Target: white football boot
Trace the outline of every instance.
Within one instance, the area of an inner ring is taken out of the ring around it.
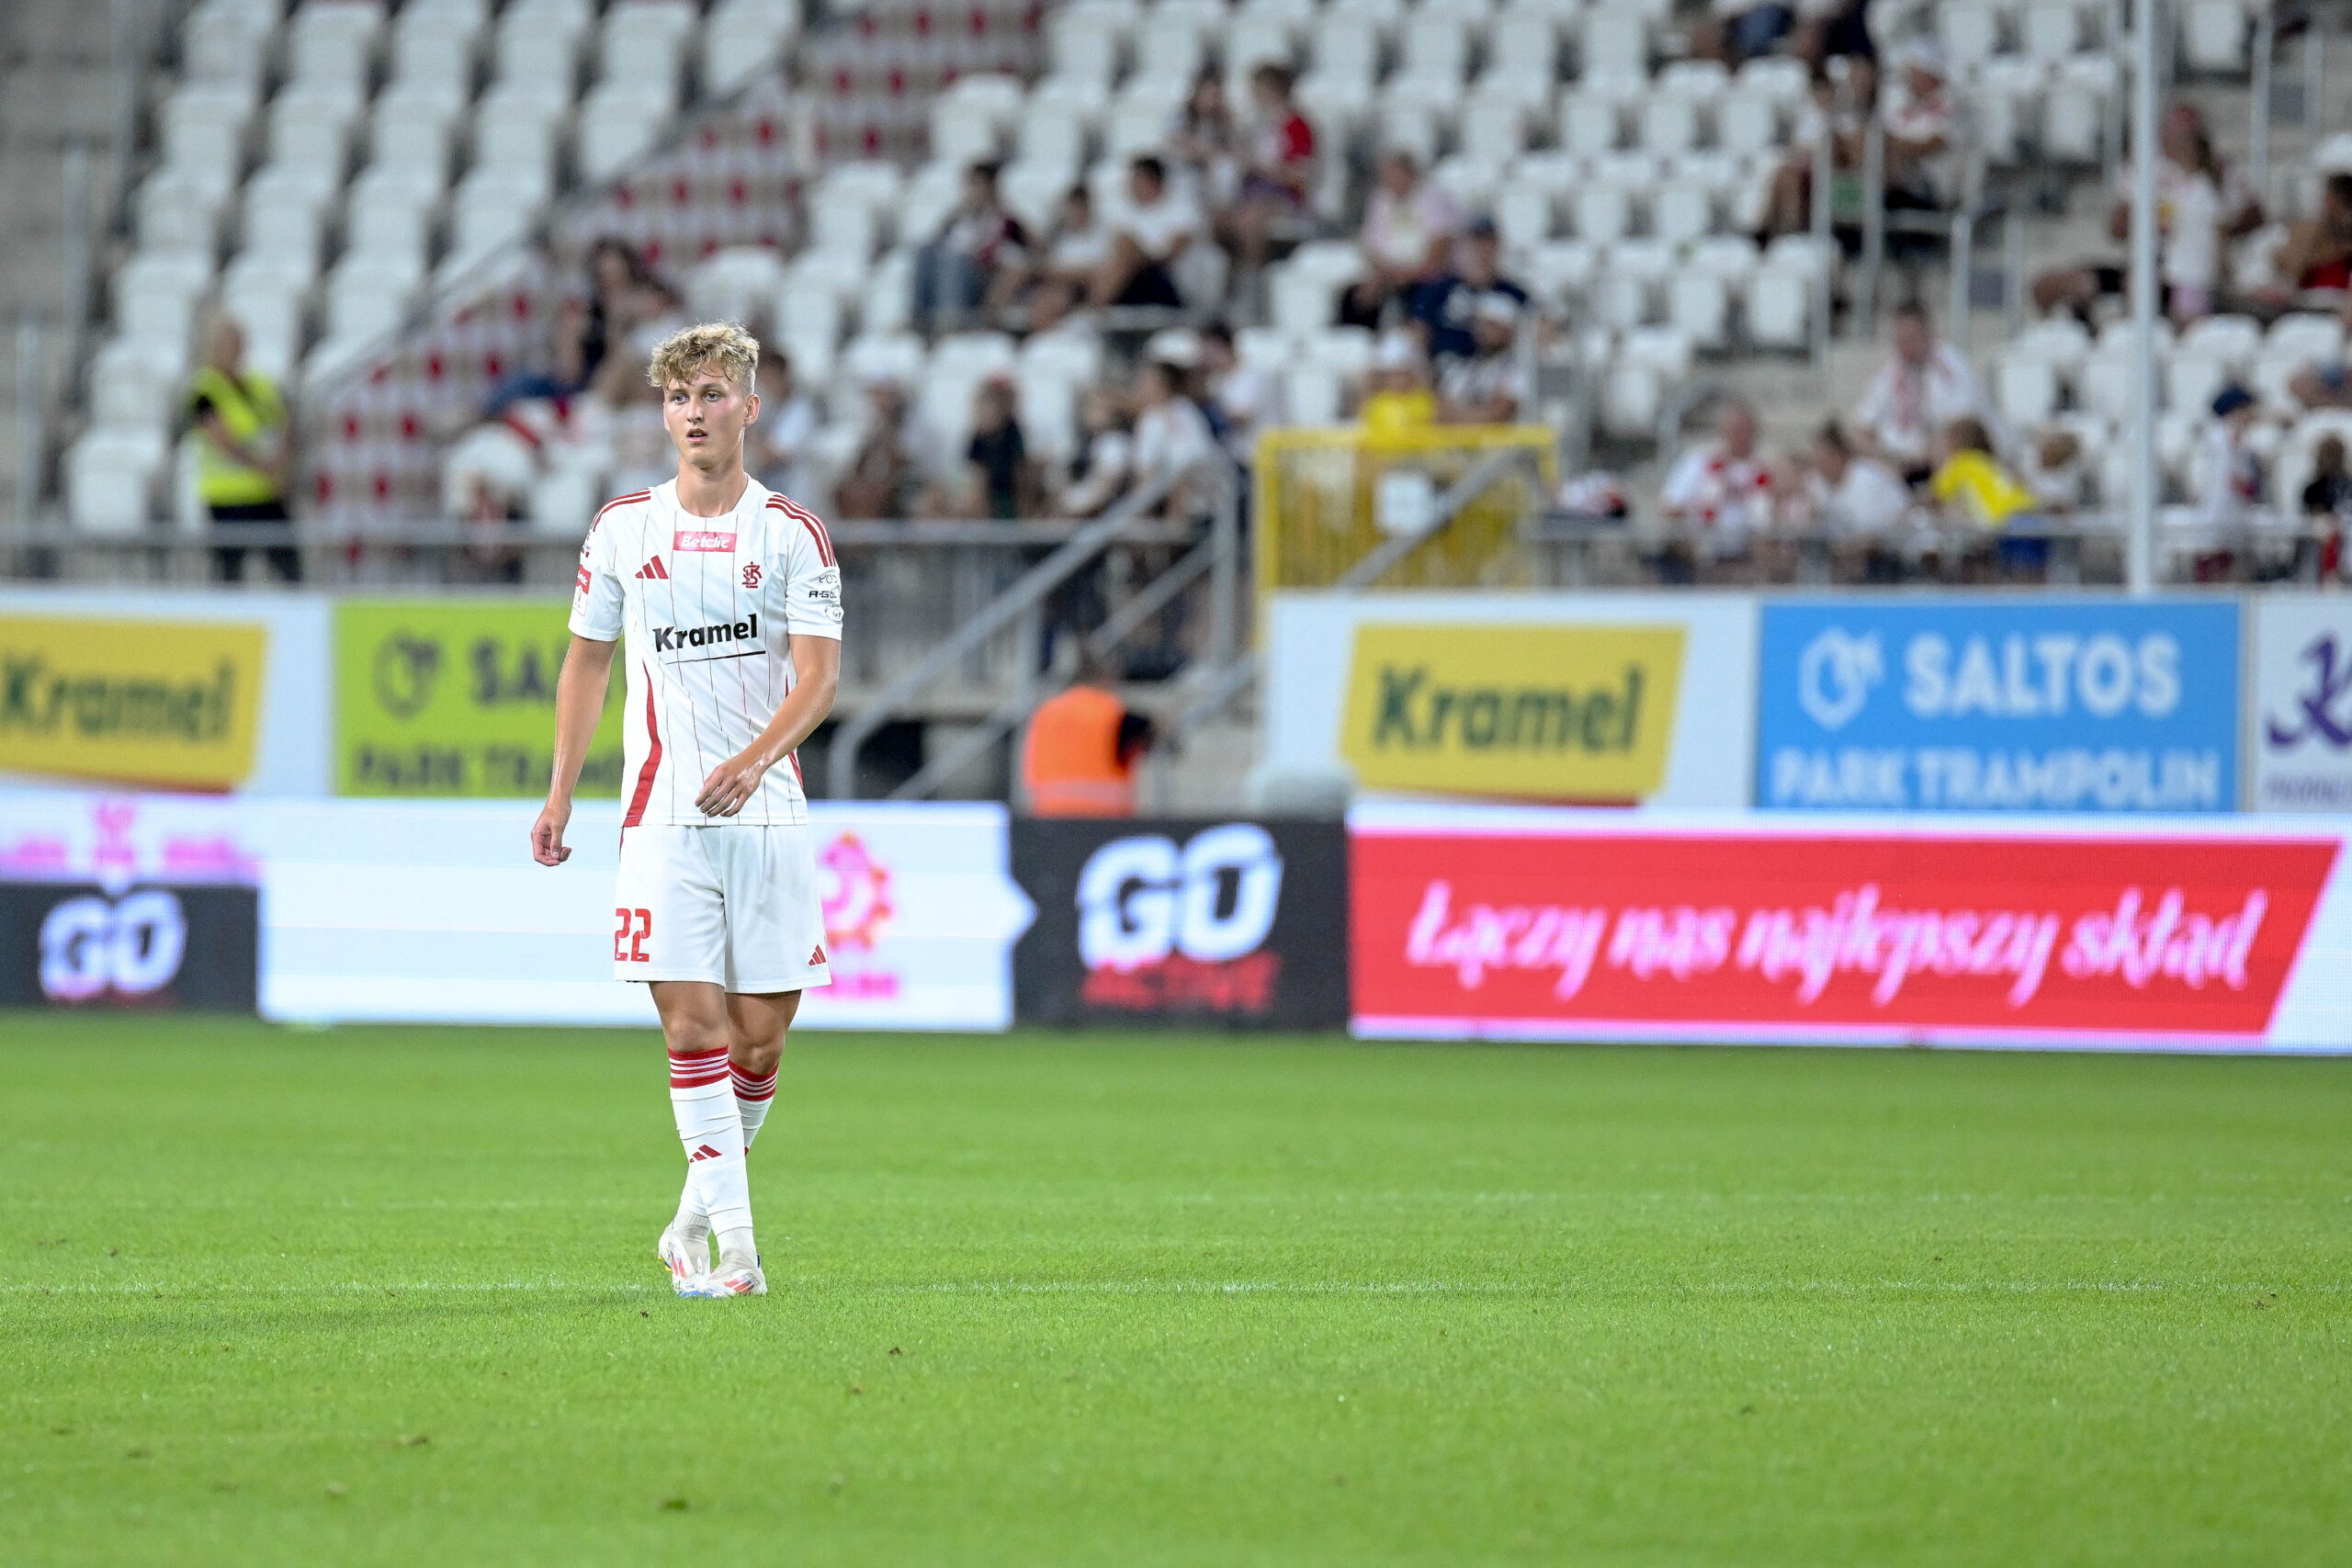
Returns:
[[[657,1257],[670,1271],[673,1289],[681,1295],[690,1294],[689,1287],[701,1281],[711,1273],[710,1233],[707,1217],[686,1199],[682,1199],[680,1210],[657,1241]]]
[[[677,1286],[679,1295],[701,1299],[767,1294],[767,1288],[758,1254],[722,1253],[718,1269],[688,1285]]]

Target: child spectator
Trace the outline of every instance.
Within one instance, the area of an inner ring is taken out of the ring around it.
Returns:
[[[1017,414],[1012,386],[1001,378],[983,381],[975,392],[973,429],[965,452],[967,491],[980,514],[998,521],[1014,521],[1031,513],[1035,497],[1033,469]]]
[[[1368,433],[1399,432],[1429,426],[1437,421],[1437,400],[1430,388],[1419,348],[1411,333],[1401,330],[1387,332],[1378,343],[1357,417]]]

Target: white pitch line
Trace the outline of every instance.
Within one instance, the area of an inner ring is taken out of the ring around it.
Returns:
[[[1920,1280],[1659,1283],[1618,1287],[1465,1281],[992,1281],[979,1280],[865,1284],[779,1279],[779,1288],[835,1295],[1090,1295],[1111,1296],[1195,1295],[1380,1296],[1446,1295],[1620,1298],[1628,1296],[1820,1294],[1856,1297],[1882,1294],[1957,1294],[2273,1292],[2337,1294],[2352,1292],[2352,1283],[2290,1285],[2249,1281],[2058,1280]],[[265,1286],[229,1282],[71,1283],[0,1283],[0,1294],[99,1294],[159,1295],[168,1300],[228,1295],[405,1294],[510,1292],[649,1292],[657,1287],[633,1281],[551,1280],[343,1282]]]

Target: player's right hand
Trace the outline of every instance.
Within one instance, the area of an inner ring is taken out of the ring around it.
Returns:
[[[549,801],[543,808],[531,831],[532,852],[538,863],[552,866],[560,864],[569,859],[571,850],[562,841],[570,813],[570,805]]]

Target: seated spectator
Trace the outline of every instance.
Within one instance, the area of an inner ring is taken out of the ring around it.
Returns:
[[[1528,378],[1516,344],[1521,308],[1498,289],[1481,298],[1472,322],[1474,354],[1448,358],[1439,367],[1439,422],[1454,424],[1509,424],[1518,418],[1526,397]]]
[[[1958,201],[1962,171],[1960,153],[1962,106],[1956,88],[1948,79],[1940,48],[1927,39],[1917,39],[1905,43],[1896,56],[1897,78],[1883,107],[1886,198],[1888,209],[1946,210]]]
[[[546,370],[519,372],[502,378],[486,401],[486,417],[497,418],[510,403],[526,398],[569,397],[588,389],[610,353],[618,350],[628,357],[643,340],[647,327],[666,321],[678,309],[677,298],[657,278],[634,248],[617,238],[605,237],[592,244],[587,264],[587,288],[567,296],[556,312],[551,333],[549,367]]]
[[[1204,326],[1200,335],[1200,365],[1204,389],[1204,407],[1221,443],[1237,462],[1246,467],[1253,458],[1258,431],[1281,422],[1284,393],[1279,378],[1263,368],[1242,364],[1238,357],[1232,329],[1220,320]]]
[[[922,490],[922,473],[910,447],[908,401],[903,389],[895,380],[876,379],[868,389],[869,412],[858,446],[834,490],[834,506],[841,518],[852,520],[897,520],[914,515]]]
[[[2211,405],[2212,420],[2205,427],[2192,470],[2199,519],[2210,525],[2231,526],[2243,525],[2263,494],[2263,463],[2253,444],[2252,433],[2260,414],[2254,398],[2244,389],[2233,384],[2222,389]]]
[[[1129,203],[1114,226],[1108,257],[1095,277],[1091,299],[1097,306],[1181,308],[1184,302],[1172,271],[1183,253],[1199,236],[1203,224],[1196,206],[1170,191],[1165,164],[1155,155],[1134,158],[1129,167]]]
[[[2260,203],[2249,182],[2217,155],[2201,114],[2191,105],[2177,104],[2160,122],[2156,182],[2160,278],[2166,289],[2166,310],[2177,320],[2191,320],[2210,312],[2222,278],[2222,242],[2255,231],[2264,220]],[[2090,326],[2094,308],[2101,299],[2122,298],[2128,286],[2127,265],[2120,258],[2086,263],[2044,274],[2032,285],[2036,304],[2045,312],[2068,310]],[[2133,171],[2128,159],[2118,172],[2108,222],[2110,236],[2120,243],[2129,237]]]
[[[1685,452],[1671,467],[1660,491],[1660,506],[1668,520],[1701,530],[1708,554],[1720,558],[1745,554],[1750,534],[1769,527],[1771,511],[1771,472],[1757,447],[1758,428],[1753,411],[1743,402],[1728,402],[1718,416],[1715,438]]]
[[[1303,237],[1307,226],[1307,204],[1316,165],[1316,140],[1313,128],[1294,100],[1294,73],[1282,64],[1261,63],[1251,73],[1252,112],[1247,145],[1247,161],[1237,198],[1223,224],[1242,266],[1251,274],[1262,267],[1274,243]]]
[[[1029,241],[1022,223],[1004,208],[999,191],[997,164],[984,162],[967,169],[961,197],[934,237],[916,253],[914,274],[914,316],[917,329],[929,333],[943,323],[978,311],[1001,267],[1019,265]]]
[[[1863,168],[1868,116],[1875,86],[1875,70],[1866,62],[1856,62],[1841,73],[1818,67],[1812,75],[1808,105],[1798,114],[1788,149],[1773,170],[1759,241],[1814,229],[1813,189],[1817,148],[1825,138],[1828,141],[1833,182],[1839,193],[1855,185],[1856,172]],[[1849,224],[1859,219],[1851,195],[1847,197],[1842,219]]]
[[[2298,543],[2298,564],[2313,567],[2319,581],[2333,582],[2341,573],[2345,524],[2352,511],[2352,471],[2347,471],[2346,446],[2341,437],[2332,434],[2324,437],[2313,449],[2314,469],[2301,496],[2301,511],[2305,523],[2316,525],[2320,534],[2315,545],[2310,540]]]
[[[1025,305],[1032,330],[1058,323],[1084,300],[1110,255],[1111,235],[1096,218],[1092,196],[1083,183],[1072,186],[1062,197],[1051,232],[1042,244],[1028,246],[1018,262],[1001,265],[982,308],[993,319]]]
[[[762,355],[755,377],[760,403],[759,416],[747,431],[749,467],[764,486],[808,506],[814,502],[819,486],[810,462],[821,423],[814,399],[797,383],[789,355],[774,350]]]
[[[1456,268],[1417,290],[1409,312],[1425,334],[1428,354],[1442,374],[1446,359],[1474,356],[1478,352],[1474,327],[1482,306],[1490,299],[1505,300],[1516,310],[1525,310],[1531,298],[1521,285],[1500,275],[1500,238],[1491,219],[1474,220],[1459,244]]]
[[[1842,427],[1835,420],[1824,423],[1813,438],[1803,493],[1805,511],[1815,526],[1848,538],[1881,536],[1901,525],[1911,507],[1910,495],[1899,477],[1887,466],[1874,458],[1856,454]]]
[[[1437,421],[1437,400],[1430,386],[1423,355],[1414,335],[1405,330],[1391,330],[1379,339],[1357,417],[1369,433],[1392,433],[1428,427]]]
[[[2020,477],[2034,497],[2037,509],[2047,513],[2071,513],[2086,503],[2088,471],[2081,442],[2073,432],[2056,427],[2041,432],[2028,446],[2026,460],[2020,465]]]
[[[1997,529],[2013,517],[2035,511],[2035,496],[2002,464],[1993,451],[1990,434],[1982,420],[1970,416],[1951,421],[1939,439],[1939,461],[1928,484],[1929,494],[1949,514],[1987,529]]]
[[[2296,303],[2296,296],[2320,292],[2343,297],[2352,288],[2352,173],[2330,173],[2324,185],[2320,212],[2291,225],[2275,257],[2274,270],[2293,290],[2265,302],[2285,309]]]
[[[995,520],[1012,521],[1030,514],[1035,508],[1036,485],[1023,434],[1018,420],[1014,389],[1008,380],[991,378],[975,390],[973,428],[965,453],[967,470],[963,510]]]
[[[1242,182],[1241,154],[1243,140],[1227,101],[1224,74],[1212,64],[1200,70],[1169,129],[1167,145],[1178,183],[1202,206],[1214,212],[1225,210],[1239,197]]]
[[[1108,387],[1098,385],[1088,389],[1080,401],[1079,438],[1071,457],[1066,483],[1061,490],[1057,506],[1064,515],[1080,519],[1099,515],[1127,491],[1133,469],[1133,444],[1127,416],[1119,398]]]
[[[1143,490],[1169,479],[1176,480],[1166,508],[1170,516],[1188,515],[1199,509],[1201,472],[1223,456],[1204,415],[1188,393],[1184,370],[1163,358],[1147,358],[1136,373],[1133,453],[1134,484]]]
[[[1959,418],[1984,416],[1984,403],[1974,375],[1955,348],[1936,339],[1925,307],[1911,301],[1895,310],[1892,325],[1893,355],[1870,383],[1852,415],[1857,449],[1885,461],[1913,485],[1927,478],[1934,454],[1935,435]]]
[[[1434,181],[1424,177],[1410,152],[1392,149],[1381,157],[1377,184],[1368,199],[1360,241],[1368,272],[1347,288],[1340,306],[1340,322],[1377,330],[1390,300],[1408,298],[1412,290],[1444,275],[1463,219],[1451,196]]]

